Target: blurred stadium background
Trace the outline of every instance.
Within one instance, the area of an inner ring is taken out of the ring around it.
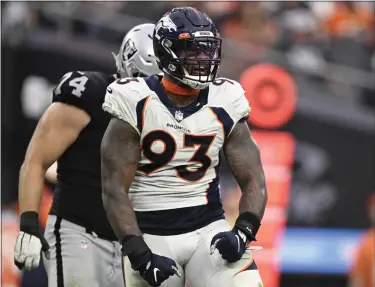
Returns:
[[[13,264],[13,247],[18,230],[17,197],[18,172],[28,143],[39,118],[50,103],[54,86],[63,74],[70,70],[100,70],[110,73],[116,72],[111,52],[117,52],[123,36],[135,25],[147,22],[156,22],[162,14],[173,6],[192,5],[208,13],[217,23],[224,39],[223,58],[220,74],[240,81],[245,88],[253,110],[249,123],[261,150],[267,181],[269,201],[257,244],[263,246],[265,250],[253,252],[267,287],[349,286],[349,274],[359,274],[372,269],[374,248],[371,242],[363,243],[364,235],[374,230],[369,216],[375,214],[374,200],[369,197],[375,190],[375,183],[373,170],[375,134],[375,39],[374,2],[310,2],[130,2],[2,2],[1,88],[2,168],[1,186],[2,202],[2,286],[47,286],[43,268],[22,275]],[[222,194],[228,220],[235,220],[240,192],[224,163],[221,180]],[[54,187],[46,182],[42,213],[45,221]],[[370,283],[353,287],[375,286]]]

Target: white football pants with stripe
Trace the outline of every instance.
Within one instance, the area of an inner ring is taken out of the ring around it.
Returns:
[[[210,245],[212,237],[220,232],[232,230],[229,225],[225,220],[219,220],[198,230],[184,234],[169,236],[160,236],[145,234],[144,239],[154,253],[168,257],[176,261],[178,267],[182,276],[180,279],[175,275],[163,282],[162,287],[185,287],[185,279],[191,287],[256,287],[263,286],[259,272],[252,258],[251,252],[247,250],[239,261],[229,264],[223,259],[218,251],[210,255]],[[139,287],[145,287],[149,285],[140,277],[139,273],[135,271],[131,268],[129,260],[125,257],[125,270],[126,286]]]

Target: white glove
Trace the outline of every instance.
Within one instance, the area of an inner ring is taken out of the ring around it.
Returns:
[[[40,239],[35,236],[25,233],[21,231],[18,235],[16,242],[14,253],[14,258],[16,266],[20,265],[24,266],[24,270],[30,271],[38,267],[40,262],[40,257],[42,246]]]
[[[21,214],[21,218],[20,231],[17,237],[14,252],[14,261],[16,266],[21,270],[31,271],[39,266],[40,262],[40,258],[41,250],[45,251],[46,258],[49,259],[49,246],[42,233],[39,226],[37,213],[33,212],[26,212]]]

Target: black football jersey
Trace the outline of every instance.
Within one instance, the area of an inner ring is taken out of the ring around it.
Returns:
[[[115,80],[114,75],[109,75],[99,72],[87,72],[73,71],[64,75],[53,92],[53,102],[58,102],[74,106],[85,111],[89,115],[91,119],[89,123],[82,131],[75,142],[71,145],[57,161],[57,179],[51,213],[88,228],[100,235],[116,240],[116,238],[108,221],[104,209],[101,194],[101,166],[100,149],[101,141],[107,126],[110,120],[110,115],[104,112],[102,108],[107,86]]]

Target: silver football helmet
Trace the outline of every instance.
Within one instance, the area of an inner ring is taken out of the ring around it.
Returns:
[[[154,74],[162,74],[155,59],[153,48],[153,41],[152,37],[155,26],[156,25],[147,23],[145,24],[138,25],[133,28],[126,34],[120,47],[119,53],[117,55],[112,53],[115,59],[118,72],[121,77],[131,77],[148,76]]]

